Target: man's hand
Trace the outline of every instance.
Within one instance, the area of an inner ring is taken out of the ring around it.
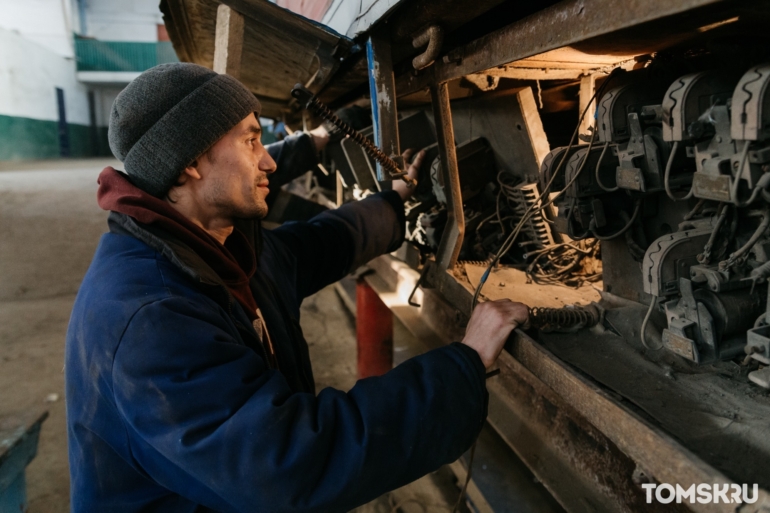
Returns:
[[[318,127],[314,129],[307,132],[311,137],[314,143],[317,153],[323,150],[329,141],[330,137],[329,133],[323,125],[319,125]]]
[[[409,187],[401,178],[393,181],[392,189],[397,192],[398,192],[404,202],[414,194],[415,187]],[[419,169],[425,156],[425,151],[423,150],[416,155],[407,169],[407,176],[413,179],[417,179]],[[405,163],[408,163],[414,153],[414,149],[408,149],[402,153]]]
[[[529,317],[528,307],[524,304],[504,299],[502,300],[485,302],[478,305],[473,312],[462,343],[476,350],[485,366],[487,370],[494,364],[511,332],[517,327],[522,325],[527,326]]]

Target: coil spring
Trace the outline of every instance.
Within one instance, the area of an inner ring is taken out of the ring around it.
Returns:
[[[335,126],[363,148],[366,153],[383,167],[389,174],[392,179],[400,178],[412,185],[416,185],[416,180],[410,179],[406,177],[406,172],[401,170],[396,163],[379,149],[365,136],[351,127],[337,116],[308,90],[297,83],[291,93],[305,108],[311,110],[317,115]]]
[[[535,307],[530,309],[529,315],[530,323],[533,327],[541,328],[545,327],[559,329],[564,329],[578,327],[586,327],[595,325],[598,321],[598,317],[585,309],[580,307],[544,308],[546,307]]]

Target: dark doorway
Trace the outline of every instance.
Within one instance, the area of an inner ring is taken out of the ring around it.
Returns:
[[[62,157],[70,157],[70,143],[69,132],[66,117],[66,110],[64,98],[64,89],[56,87],[56,89],[58,112],[58,132],[60,155]]]

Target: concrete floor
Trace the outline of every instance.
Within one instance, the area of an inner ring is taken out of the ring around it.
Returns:
[[[106,229],[106,214],[95,203],[96,179],[103,166],[120,164],[111,160],[68,160],[25,163],[0,163],[0,414],[33,409],[47,409],[51,415],[43,424],[37,458],[29,465],[27,472],[30,513],[57,513],[69,511],[69,482],[67,460],[63,371],[64,338],[71,308],[81,280],[89,264],[100,236]],[[305,301],[302,310],[302,326],[308,340],[318,388],[329,386],[347,390],[355,383],[355,339],[354,322],[331,287]],[[435,474],[359,509],[358,513],[448,511],[457,493],[452,474],[443,469]]]

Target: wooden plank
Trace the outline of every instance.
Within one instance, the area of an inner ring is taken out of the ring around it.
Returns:
[[[214,59],[213,66],[214,71],[221,74],[227,74],[236,78],[240,78],[241,63],[243,51],[244,31],[244,16],[225,4],[220,4],[217,10]]]
[[[550,151],[550,145],[546,134],[544,130],[536,101],[533,92],[531,88],[525,88],[519,92],[517,96],[527,132],[538,165],[540,165]],[[536,181],[538,177],[534,176],[532,181]]]
[[[581,120],[579,134],[589,135],[589,127],[594,126],[594,113],[596,109],[596,100],[592,100],[595,90],[595,84],[596,74],[583,75],[580,80],[579,99],[579,108],[578,112],[582,113],[588,105],[587,114]]]

